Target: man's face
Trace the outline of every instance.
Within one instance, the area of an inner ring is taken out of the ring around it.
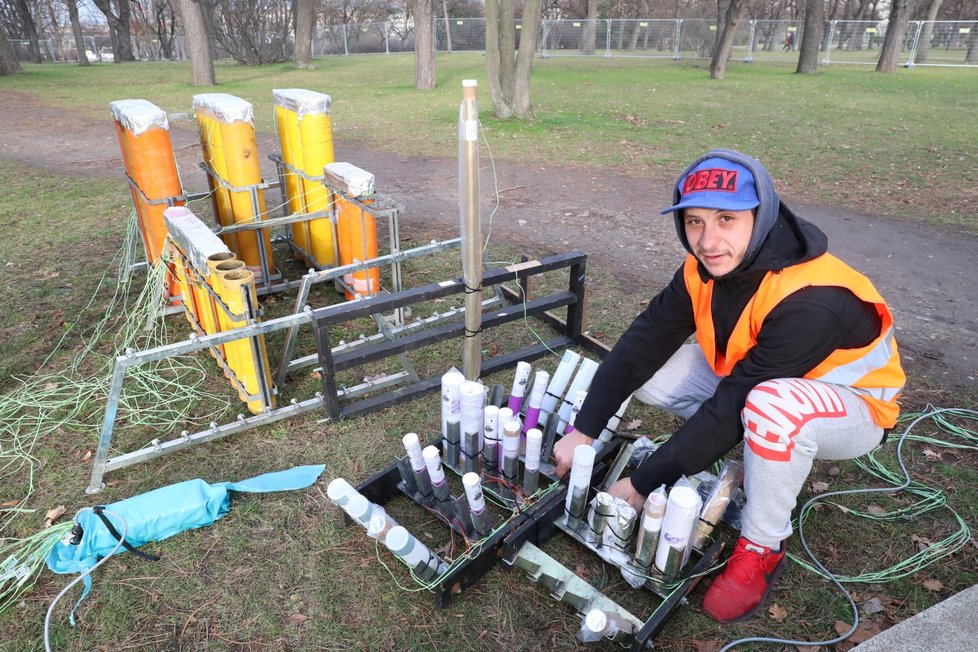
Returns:
[[[749,209],[737,211],[700,208],[685,208],[683,214],[686,237],[695,256],[715,279],[725,275],[736,269],[744,259],[751,237],[754,220],[753,211]]]

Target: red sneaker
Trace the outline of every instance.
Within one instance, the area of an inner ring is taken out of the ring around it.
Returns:
[[[784,541],[779,552],[753,543],[744,537],[740,537],[722,574],[713,581],[703,600],[703,610],[710,618],[721,623],[732,623],[747,619],[760,607],[770,588],[776,581],[786,562]]]

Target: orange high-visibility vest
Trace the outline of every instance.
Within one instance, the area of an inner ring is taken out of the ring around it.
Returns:
[[[717,351],[711,304],[714,280],[703,282],[698,271],[696,258],[689,254],[684,266],[684,279],[693,304],[697,340],[714,372],[720,376],[726,376],[757,342],[757,336],[767,315],[786,297],[800,289],[811,286],[834,286],[846,288],[863,301],[874,305],[882,321],[880,335],[865,347],[854,349],[837,349],[803,377],[851,388],[867,403],[875,423],[884,428],[894,427],[900,409],[896,402],[905,380],[894,335],[893,317],[884,300],[867,278],[830,254],[823,254],[815,259],[777,271],[769,271],[740,316],[729,338],[726,351]]]

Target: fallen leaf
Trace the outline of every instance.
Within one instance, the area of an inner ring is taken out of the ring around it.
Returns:
[[[636,430],[641,427],[642,423],[643,423],[641,419],[635,419],[626,423],[625,428],[626,431],[632,431]]]
[[[690,640],[694,652],[716,652],[719,648],[719,644],[715,641]]]
[[[776,603],[774,603],[768,610],[771,618],[780,623],[788,616],[788,611]]]
[[[859,627],[846,641],[858,644],[867,641],[881,631],[876,624],[870,624],[863,627]]]
[[[882,507],[874,504],[868,505],[867,511],[869,514],[878,515],[884,515],[888,513],[888,511]]]
[[[941,453],[928,448],[926,448],[922,451],[925,457],[926,461],[931,462],[938,461],[942,459]]]
[[[65,505],[60,505],[52,509],[47,512],[45,516],[45,527],[49,527],[60,517],[67,512]]]
[[[835,622],[834,628],[837,633],[841,635],[846,633],[853,625],[840,620]]]
[[[91,458],[93,454],[92,450],[87,450],[84,454],[81,459],[82,462],[88,462]]]
[[[573,571],[575,575],[582,579],[586,580],[588,576],[588,572],[587,568],[579,564],[574,567]]]
[[[811,488],[812,492],[816,493],[820,493],[824,492],[829,489],[829,484],[825,482],[820,481],[812,482]]]
[[[821,650],[821,646],[810,646],[796,645],[796,652],[818,652]]]
[[[301,624],[307,620],[308,616],[300,613],[296,613],[289,616],[288,621],[293,624]]]
[[[878,598],[872,598],[862,603],[861,607],[865,614],[872,614],[885,611],[885,608]]]
[[[310,377],[317,380],[321,379],[321,373],[318,371],[314,371],[310,373]]]
[[[928,590],[936,592],[942,590],[944,587],[943,583],[939,580],[935,579],[929,579],[922,582],[922,586]]]

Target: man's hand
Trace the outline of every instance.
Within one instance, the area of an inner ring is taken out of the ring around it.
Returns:
[[[637,514],[641,516],[644,506],[647,497],[642,495],[637,492],[631,482],[630,478],[625,478],[618,481],[608,489],[608,493],[614,496],[625,500],[635,509]]]
[[[556,473],[559,478],[563,478],[569,471],[572,465],[574,452],[575,448],[580,445],[592,445],[594,439],[581,432],[575,431],[562,437],[554,446],[554,456],[556,460]]]

